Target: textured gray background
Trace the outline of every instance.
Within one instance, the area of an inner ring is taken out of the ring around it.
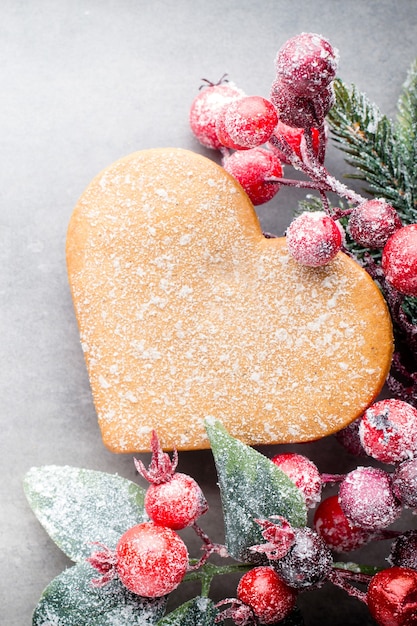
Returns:
[[[287,1],[125,0],[0,0],[0,293],[1,301],[0,418],[1,422],[0,595],[0,624],[20,626],[31,624],[31,614],[42,589],[70,563],[47,537],[27,505],[22,490],[22,476],[32,465],[65,464],[113,472],[135,479],[132,457],[111,455],[102,445],[92,402],[67,283],[64,250],[67,223],[76,200],[94,175],[117,158],[142,148],[165,146],[186,147],[208,155],[192,137],[188,127],[188,108],[204,76],[215,81],[225,72],[248,93],[267,95],[274,76],[274,54],[288,37],[302,31],[316,31],[328,37],[341,54],[339,75],[348,82],[354,82],[390,116],[395,115],[396,101],[409,65],[417,54],[417,1],[357,0]],[[345,594],[328,587],[305,595],[300,601],[308,625],[367,624],[366,613],[355,599],[344,604]],[[210,451],[181,454],[181,467],[200,480],[212,507],[201,525],[217,540],[223,538],[215,476]],[[297,193],[287,189],[258,211],[264,228],[282,235],[296,205]],[[331,438],[301,448],[315,459],[323,472],[348,469],[356,463]],[[351,558],[383,562],[387,546],[381,544]],[[347,170],[340,154],[330,147],[326,163],[337,176]],[[232,596],[236,580],[231,580],[225,592]],[[189,585],[186,595],[197,591]]]

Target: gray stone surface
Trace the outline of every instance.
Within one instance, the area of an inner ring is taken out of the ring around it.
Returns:
[[[265,1],[141,0],[2,0],[0,4],[0,299],[1,358],[0,363],[1,476],[0,539],[0,623],[9,626],[30,625],[31,613],[44,587],[70,563],[45,534],[26,503],[22,489],[22,476],[32,465],[65,464],[113,472],[135,479],[132,456],[114,456],[104,448],[98,429],[67,282],[64,251],[67,224],[75,202],[93,176],[116,159],[138,149],[174,145],[207,154],[190,135],[187,118],[189,105],[204,77],[216,81],[224,72],[248,93],[267,95],[273,78],[275,53],[286,39],[301,31],[316,31],[328,37],[341,53],[340,76],[365,91],[390,116],[395,114],[396,101],[408,67],[416,55],[417,7],[415,0],[379,0]],[[307,625],[349,625],[370,623],[362,607],[339,591],[327,588],[305,595],[300,601]],[[180,467],[200,480],[212,507],[201,525],[217,540],[222,539],[221,516],[211,452],[182,453]],[[264,228],[281,235],[290,220],[298,195],[287,189],[258,211]],[[356,463],[331,439],[301,448],[316,459],[322,471],[342,471]],[[330,146],[326,164],[337,176],[346,170],[341,155]],[[360,558],[383,563],[387,547],[385,543],[369,548]],[[233,594],[236,581],[222,581],[212,589],[217,596]],[[187,596],[198,591],[190,585],[184,592]]]

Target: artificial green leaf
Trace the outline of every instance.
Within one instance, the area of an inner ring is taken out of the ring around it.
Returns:
[[[223,508],[227,551],[233,558],[243,561],[255,561],[260,557],[256,557],[248,550],[250,546],[264,542],[259,525],[253,520],[257,518],[267,518],[273,515],[283,516],[295,527],[306,526],[306,505],[302,494],[290,479],[268,458],[229,435],[223,425],[218,420],[206,419],[206,427],[216,465]]]
[[[118,476],[97,471],[63,466],[46,466],[32,468],[26,475],[24,481],[24,490],[29,503],[40,522],[53,540],[72,561],[80,561],[91,555],[92,543],[101,542],[111,549],[115,547],[120,536],[131,527],[148,519],[144,510],[144,490],[133,482]]]
[[[214,626],[214,624],[221,624],[224,622],[215,622],[218,611],[212,601],[208,598],[199,596],[183,604],[175,610],[158,621],[157,626]]]
[[[153,626],[163,614],[166,608],[166,598],[150,599],[141,597],[128,591],[117,578],[100,588],[93,586],[91,580],[97,576],[97,572],[88,563],[84,562],[67,569],[51,582],[45,590],[34,612],[32,626]]]

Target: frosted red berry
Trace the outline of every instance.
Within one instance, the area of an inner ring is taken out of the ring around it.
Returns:
[[[366,410],[359,424],[359,434],[363,447],[367,454],[384,463],[396,463],[412,457],[417,453],[417,409],[408,403],[398,399],[390,398],[375,403]]]
[[[270,99],[277,110],[279,119],[285,124],[297,128],[303,128],[320,127],[323,123],[326,116],[334,104],[335,98],[332,85],[327,86],[319,93],[310,97],[303,97],[295,94],[289,90],[287,86],[277,79],[272,85],[270,93]]]
[[[144,501],[145,509],[149,517],[157,524],[165,526],[177,530],[184,528],[192,524],[203,514],[207,511],[208,507],[207,502],[197,482],[191,477],[185,474],[177,472],[167,481],[163,483],[149,486],[146,492]]]
[[[349,521],[340,506],[337,494],[325,499],[320,503],[315,512],[313,523],[316,531],[322,538],[331,550],[338,553],[350,552],[359,548],[369,542],[373,537],[373,533],[361,527],[355,526]]]
[[[148,515],[155,523],[177,530],[182,529],[193,524],[197,518],[207,511],[208,507],[207,502],[198,484],[192,477],[176,471],[178,456],[175,449],[172,460],[162,449],[156,431],[153,431],[151,441],[152,459],[147,469],[140,460],[134,459],[136,469],[150,484],[145,494],[144,505]]]
[[[302,528],[294,528],[295,540],[288,552],[281,558],[273,562],[274,567],[282,578],[292,587],[300,589],[316,585],[325,579],[331,569],[333,564],[333,560],[331,551],[321,537],[312,529],[308,527]]]
[[[334,258],[341,248],[342,242],[342,236],[340,228],[334,220],[322,211],[315,212],[305,212],[300,215],[292,222],[287,230],[286,235],[287,244],[290,255],[301,264],[308,266],[316,267],[324,265],[328,263]]]
[[[130,529],[122,535],[116,547],[117,563],[117,572],[121,581],[129,590],[138,595],[146,597],[160,597],[170,593],[180,584],[188,568],[188,552],[185,544],[174,530],[156,525],[152,522],[145,522]]]
[[[277,53],[276,64],[277,77],[283,82],[296,94],[304,97],[314,95],[321,92],[335,77],[338,65],[338,51],[331,45],[329,41],[319,34],[304,32],[293,37],[286,41]]]
[[[257,618],[260,624],[273,624],[284,619],[293,609],[295,605],[297,597],[296,590],[288,586],[285,582],[271,567],[265,566],[260,566],[252,569],[244,574],[239,582],[237,590],[237,596],[239,600],[250,607]]]
[[[409,224],[396,231],[388,240],[383,250],[381,264],[386,278],[389,284],[390,284],[401,293],[405,295],[417,297],[417,224]]]
[[[210,85],[204,88],[194,99],[191,105],[189,113],[189,121],[192,132],[201,144],[207,148],[216,149],[220,149],[222,146],[218,139],[216,129],[216,124],[218,116],[223,106],[234,99],[242,97],[243,92],[231,83],[223,83]]]
[[[387,559],[390,564],[392,565],[411,568],[417,571],[417,530],[408,530],[393,540],[390,553]]]
[[[392,488],[394,494],[402,504],[405,507],[417,510],[417,457],[400,463],[396,468],[392,477]]]
[[[372,467],[360,467],[348,473],[340,485],[339,492],[339,503],[344,513],[353,525],[362,527],[369,530],[375,530],[385,528],[395,521],[401,515],[401,505],[393,494],[390,474],[381,469]]]
[[[245,96],[231,102],[223,107],[218,117],[216,130],[219,140],[224,146],[232,148],[238,147],[243,148],[251,148],[259,146],[267,142],[276,127],[278,120],[276,109],[271,102],[260,96]],[[229,140],[231,145],[228,144]]]
[[[279,183],[268,179],[281,178],[283,173],[281,163],[274,152],[265,148],[258,147],[247,150],[235,152],[225,159],[223,164],[225,170],[233,176],[241,185],[255,206],[265,203],[272,199],[278,191],[280,187]]]
[[[320,501],[322,485],[321,475],[315,463],[303,455],[295,453],[282,453],[274,456],[271,460],[276,465],[285,473],[302,493],[305,499],[307,507],[314,507]]]
[[[374,575],[369,584],[367,594],[367,602],[369,610],[372,616],[380,626],[408,626],[417,625],[417,571],[409,568],[399,567],[395,566],[381,571]]]
[[[401,221],[396,210],[383,199],[373,199],[364,202],[353,208],[349,217],[349,221],[348,225],[350,234],[353,240],[361,246],[373,249],[383,248],[390,236],[394,234],[402,225]]]

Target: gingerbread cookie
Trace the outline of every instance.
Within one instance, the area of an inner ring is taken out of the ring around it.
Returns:
[[[105,445],[114,452],[149,451],[151,431],[156,429],[164,449],[199,449],[209,447],[203,420],[210,415],[224,422],[230,434],[252,445],[308,441],[336,432],[361,414],[380,392],[389,370],[393,347],[391,320],[386,305],[373,281],[359,265],[341,252],[330,264],[320,268],[305,268],[288,256],[285,238],[264,238],[254,208],[237,182],[213,161],[186,150],[166,148],[136,152],[109,166],[91,182],[76,206],[69,225],[67,241],[67,264],[71,289],[94,400]]]

